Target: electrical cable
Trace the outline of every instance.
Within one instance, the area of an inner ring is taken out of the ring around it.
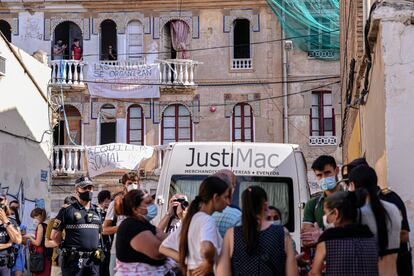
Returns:
[[[269,85],[273,84],[294,83],[311,82],[324,80],[335,79],[339,78],[339,76],[330,76],[332,77],[315,78],[309,79],[295,80],[291,80],[286,82],[282,81],[278,81],[254,82],[238,82],[220,83],[198,84],[194,87],[212,87],[233,86],[237,86],[260,85]],[[123,85],[140,86],[138,85],[145,86],[157,86],[180,87],[192,87],[192,85],[187,85],[178,83],[174,84],[175,83],[167,84],[158,82],[154,83],[143,83],[121,82],[110,82],[104,81],[86,80],[82,80],[83,83],[103,84],[112,85]],[[57,78],[55,79],[61,83],[67,79],[64,78]]]
[[[245,43],[234,45],[226,45],[216,46],[197,48],[191,49],[187,49],[184,51],[189,52],[195,52],[202,51],[219,49],[232,48],[236,46],[238,47],[254,45],[267,44],[278,42],[286,40],[292,40],[302,38],[317,36],[321,36],[325,34],[337,32],[341,31],[338,28],[337,30],[327,31],[321,31],[321,33],[310,35],[295,36],[283,38],[284,39],[275,39],[255,42]],[[153,52],[143,52],[129,53],[117,54],[118,56],[137,55],[147,55],[164,54],[168,54],[171,52],[169,51],[155,51]],[[83,57],[94,56],[100,56],[99,52],[98,54],[83,54]]]

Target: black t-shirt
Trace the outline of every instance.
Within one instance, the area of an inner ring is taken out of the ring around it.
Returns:
[[[119,261],[127,263],[137,262],[144,263],[154,266],[159,266],[164,264],[165,260],[155,260],[142,253],[135,250],[131,247],[130,243],[133,238],[140,233],[146,231],[151,231],[155,236],[156,232],[156,227],[148,222],[141,221],[137,219],[133,218],[126,218],[120,225],[117,232],[116,239],[116,256]]]
[[[0,226],[0,244],[5,244],[9,242],[10,241],[10,237],[7,232],[6,225],[2,224]],[[18,229],[18,226],[15,220],[9,217],[9,220],[11,223],[15,228],[16,229]],[[0,251],[0,256],[3,256],[8,254],[9,248],[1,250]]]
[[[63,248],[75,248],[81,251],[85,251],[89,252],[97,249],[100,243],[99,236],[102,225],[100,215],[96,208],[92,206],[88,211],[82,205],[76,202],[66,208],[62,208],[56,217],[54,222],[53,229],[60,231],[65,230],[65,239],[63,243]]]

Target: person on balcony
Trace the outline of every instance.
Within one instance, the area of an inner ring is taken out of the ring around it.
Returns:
[[[73,60],[81,60],[82,58],[82,49],[80,45],[80,40],[78,39],[74,39],[74,43],[73,43],[71,48],[72,52],[72,56],[71,54]]]
[[[65,52],[67,47],[67,45],[63,43],[64,42],[60,39],[58,40],[57,40],[53,48],[53,59],[56,60],[62,60],[64,57]]]
[[[107,56],[107,60],[113,61],[117,60],[117,54],[115,48],[114,50],[112,45],[108,45]]]

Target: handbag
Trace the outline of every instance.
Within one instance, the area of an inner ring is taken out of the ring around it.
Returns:
[[[29,259],[29,268],[30,272],[35,273],[39,273],[44,271],[44,264],[45,258],[43,253],[37,253],[31,250],[30,252]]]

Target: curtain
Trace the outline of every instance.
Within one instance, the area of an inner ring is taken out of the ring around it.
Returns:
[[[242,195],[243,191],[249,187],[254,185],[259,186],[265,190],[267,194],[269,206],[273,206],[280,210],[282,217],[282,223],[284,224],[288,222],[289,216],[289,198],[288,185],[287,183],[279,182],[240,182],[240,190],[239,199],[240,205],[242,202]]]
[[[177,58],[180,59],[188,59],[189,57],[188,47],[189,31],[189,26],[183,21],[179,20],[175,20],[170,22],[170,29],[171,33],[172,45],[175,51],[177,51]]]

